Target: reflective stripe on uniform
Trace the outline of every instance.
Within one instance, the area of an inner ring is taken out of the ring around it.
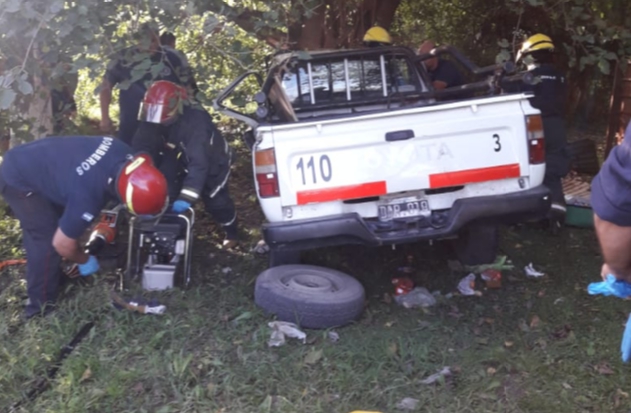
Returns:
[[[219,224],[223,227],[226,227],[232,225],[235,221],[237,217],[236,211],[232,219],[227,223],[221,223]]]
[[[194,199],[198,199],[200,194],[193,190],[184,188],[184,189],[181,190],[181,194],[190,198]]]
[[[565,206],[561,204],[553,203],[551,205],[551,209],[554,209],[559,211],[566,212],[567,210]]]
[[[230,175],[230,170],[229,168],[224,179],[222,183],[211,193],[209,197],[211,198],[215,197],[220,190],[225,186]]]

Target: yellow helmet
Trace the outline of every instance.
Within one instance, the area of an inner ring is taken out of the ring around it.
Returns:
[[[391,38],[388,32],[383,28],[378,26],[374,26],[367,31],[364,36],[363,41],[368,43],[375,42],[373,43],[391,44],[392,42]]]
[[[534,35],[530,37],[523,43],[521,48],[518,52],[516,57],[516,61],[519,62],[522,57],[527,54],[539,50],[548,50],[553,51],[555,47],[550,37],[540,33]]]

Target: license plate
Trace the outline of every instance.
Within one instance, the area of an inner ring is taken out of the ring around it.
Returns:
[[[396,199],[392,200],[387,203],[378,205],[378,215],[380,221],[389,221],[394,219],[407,218],[421,216],[429,216],[431,212],[428,201],[426,200],[415,198],[410,199]]]

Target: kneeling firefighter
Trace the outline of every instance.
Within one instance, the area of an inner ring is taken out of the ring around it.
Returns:
[[[544,184],[550,189],[552,205],[548,215],[552,231],[556,233],[565,222],[566,206],[562,183],[562,179],[570,170],[570,158],[567,146],[567,135],[564,117],[566,104],[566,78],[554,67],[554,45],[550,37],[543,34],[535,34],[527,39],[523,44],[516,57],[517,63],[523,62],[537,80],[534,85],[523,85],[521,91],[530,91],[535,94],[530,100],[531,105],[541,111],[545,138],[546,166]]]
[[[131,147],[118,139],[107,137],[74,136],[70,137],[50,137],[17,146],[6,153],[0,168],[0,192],[20,222],[27,259],[26,271],[28,302],[25,309],[26,318],[46,314],[52,310],[57,299],[60,284],[63,279],[61,265],[62,257],[71,262],[78,264],[79,273],[83,276],[92,275],[100,269],[96,256],[87,254],[80,246],[78,240],[90,226],[109,202],[121,202],[132,214],[153,220],[163,213],[169,205],[166,179],[153,165],[149,156],[140,154],[133,157]]]
[[[230,196],[227,185],[234,154],[229,145],[214,124],[209,113],[200,106],[188,103],[185,89],[169,81],[157,81],[150,86],[144,97],[139,114],[140,125],[131,143],[134,150],[150,153],[157,161],[161,170],[168,177],[170,194],[174,197],[173,211],[177,213],[185,211],[195,202],[201,198],[205,205],[205,209],[225,230],[224,248],[233,248],[238,242],[238,223],[234,203]],[[180,182],[178,171],[183,164],[185,175]]]

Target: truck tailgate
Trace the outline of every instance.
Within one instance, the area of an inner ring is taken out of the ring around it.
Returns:
[[[525,118],[519,102],[523,97],[508,96],[478,101],[470,101],[348,118],[286,125],[272,128],[281,195],[281,205],[286,206],[370,197],[401,192],[465,185],[471,183],[527,176],[529,172]]]

